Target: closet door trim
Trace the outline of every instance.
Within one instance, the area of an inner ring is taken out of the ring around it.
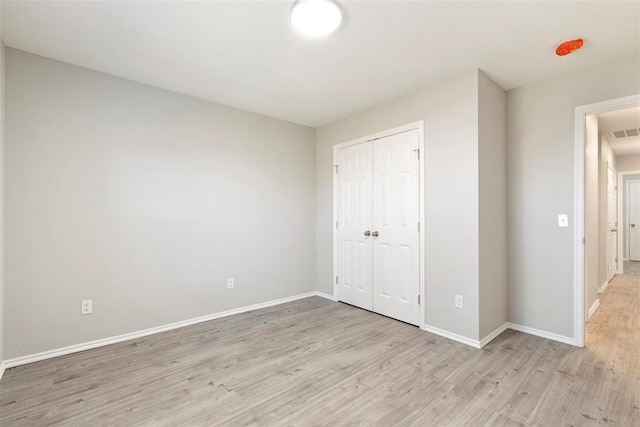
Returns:
[[[419,154],[420,158],[419,165],[419,211],[420,230],[419,257],[420,303],[420,326],[425,326],[425,301],[428,296],[426,293],[425,272],[425,255],[426,243],[425,234],[425,159],[424,140],[424,121],[417,121],[405,125],[372,134],[341,143],[334,146],[333,163],[333,258],[333,298],[337,301],[338,293],[338,287],[336,279],[338,275],[338,209],[338,179],[337,175],[339,171],[337,167],[339,158],[339,150],[344,148],[417,129],[419,132]]]

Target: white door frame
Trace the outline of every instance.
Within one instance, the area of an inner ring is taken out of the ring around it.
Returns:
[[[574,300],[573,308],[574,324],[574,346],[584,347],[585,343],[585,275],[584,244],[585,230],[584,226],[585,214],[584,200],[585,196],[585,143],[586,119],[587,115],[596,114],[640,105],[640,94],[629,96],[577,107],[575,111],[574,174],[574,231],[573,236],[574,282],[573,286]]]
[[[640,170],[635,170],[629,171],[618,172],[617,191],[617,208],[618,247],[617,251],[618,261],[618,265],[617,274],[624,274],[624,243],[628,241],[628,229],[627,225],[624,221],[624,199],[628,197],[628,183],[621,190],[621,184],[624,184],[624,177],[627,175],[633,175],[640,174]],[[627,223],[629,218],[628,211],[627,213]],[[627,204],[627,211],[629,207]]]
[[[627,260],[630,260],[631,251],[630,238],[631,227],[630,226],[631,221],[630,217],[631,213],[631,206],[629,203],[631,192],[631,184],[639,182],[640,180],[629,180],[625,186],[625,190],[624,197],[626,198],[627,202],[626,216],[627,220],[623,225],[624,227],[624,240],[627,244],[628,256]],[[640,173],[640,171],[633,172],[628,173],[633,174]]]
[[[334,275],[333,296],[336,301],[339,294],[335,278],[338,274],[338,261],[337,257],[338,251],[337,231],[336,224],[338,220],[338,202],[337,198],[338,182],[336,171],[338,160],[338,152],[340,149],[378,139],[413,130],[419,130],[419,216],[420,225],[419,248],[420,253],[419,258],[420,320],[420,327],[424,326],[426,322],[425,303],[426,288],[425,279],[425,252],[426,248],[425,229],[425,171],[424,166],[425,162],[424,137],[424,121],[421,120],[391,129],[386,130],[338,144],[334,146],[333,161],[334,168],[333,179],[333,268]]]

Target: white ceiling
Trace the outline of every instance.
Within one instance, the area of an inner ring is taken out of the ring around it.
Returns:
[[[636,136],[620,138],[615,138],[611,133],[617,131],[640,128],[640,106],[603,113],[597,115],[599,131],[611,145],[612,149],[616,156],[621,156],[635,154],[640,154],[640,136]]]
[[[133,80],[251,111],[315,127],[344,117],[392,98],[407,94],[473,68],[481,68],[505,90],[635,53],[640,50],[640,2],[520,1],[489,2],[427,1],[339,1],[345,13],[343,25],[335,34],[322,39],[308,39],[293,31],[288,19],[292,1],[83,1],[3,1],[3,41],[8,46]],[[566,57],[555,57],[554,49],[558,42],[578,37],[586,39],[582,50]]]

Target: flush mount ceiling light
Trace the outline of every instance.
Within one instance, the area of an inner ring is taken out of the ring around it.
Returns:
[[[342,19],[342,14],[340,8],[336,2],[332,0],[297,0],[292,7],[290,18],[293,25],[298,31],[309,36],[316,37],[327,35],[335,31],[339,26]]]

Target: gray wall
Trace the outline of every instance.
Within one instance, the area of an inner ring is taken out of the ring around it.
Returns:
[[[482,220],[490,227],[499,227],[498,222],[503,219],[499,206],[504,204],[504,183],[498,183],[502,178],[499,171],[489,169],[504,162],[502,155],[504,120],[496,117],[504,114],[504,93],[480,71],[473,70],[410,95],[389,102],[317,129],[316,169],[317,173],[317,289],[323,292],[333,293],[332,242],[333,149],[336,144],[419,120],[425,120],[425,152],[422,158],[425,164],[426,186],[425,190],[426,210],[426,223],[424,227],[426,242],[425,262],[426,266],[426,285],[425,306],[426,324],[473,339],[481,339],[479,323],[480,242],[479,227],[479,164],[487,182],[482,191],[486,192],[487,204],[482,206],[488,216],[489,205],[495,202],[496,218],[483,215]],[[498,282],[497,287],[504,287],[504,273],[502,265],[490,266],[495,260],[487,255],[482,271],[487,282],[495,278]],[[483,120],[483,147],[499,157],[486,156],[480,164],[478,159],[479,137],[479,120]],[[506,320],[505,302],[485,300],[486,307],[497,307],[498,316]],[[505,249],[499,238],[505,234],[499,231],[497,240],[486,247],[496,248],[498,258]],[[464,295],[464,310],[454,308],[454,294]],[[479,117],[479,93],[489,98],[482,106],[488,110]],[[493,327],[497,318],[487,316],[484,330]]]
[[[479,77],[478,95],[479,103],[478,115],[479,175],[478,179],[479,193],[479,296],[480,312],[479,335],[482,338],[507,322],[507,275],[506,196],[506,93],[481,71]]]
[[[598,287],[601,287],[607,280],[607,239],[608,232],[607,201],[608,189],[607,182],[608,178],[607,165],[610,165],[613,170],[617,171],[615,155],[608,141],[604,135],[600,133],[599,158],[599,191],[598,195],[599,205],[599,215],[598,219],[599,227],[599,250],[598,273]]]
[[[314,256],[315,198],[315,131],[309,128],[237,110],[7,48],[6,171],[6,359],[121,334],[315,290]],[[80,317],[80,300],[93,298],[94,314]],[[235,290],[226,290],[226,278],[235,277]]]
[[[566,228],[557,228],[557,214],[566,213],[573,219],[574,181],[574,124],[576,107],[610,99],[640,93],[640,56],[635,55],[512,90],[507,93],[507,145],[509,281],[509,318],[511,322],[569,337],[573,337],[573,222]]]

